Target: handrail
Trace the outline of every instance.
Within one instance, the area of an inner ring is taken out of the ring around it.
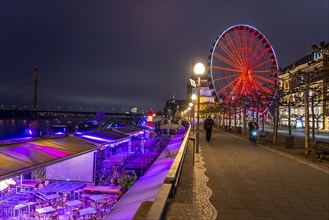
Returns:
[[[164,183],[161,188],[155,200],[152,204],[148,213],[146,217],[147,220],[158,220],[163,219],[163,216],[165,212],[165,209],[167,201],[170,195],[172,185],[170,184]]]
[[[152,205],[147,215],[146,219],[152,220],[161,219],[162,219],[163,216],[165,212],[166,202],[167,204],[167,199],[175,194],[175,190],[177,186],[181,172],[184,159],[188,141],[189,139],[189,135],[191,127],[191,125],[189,122],[189,126],[181,145],[173,163],[169,171],[168,172],[160,191],[157,196]]]
[[[187,131],[179,150],[171,167],[170,170],[169,170],[165,180],[165,183],[169,183],[173,184],[174,188],[178,185],[177,184],[180,174],[186,150],[187,142],[189,138],[190,127],[189,125],[188,131]]]

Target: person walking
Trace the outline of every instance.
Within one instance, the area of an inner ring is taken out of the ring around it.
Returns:
[[[206,131],[206,139],[209,143],[210,142],[212,130],[212,128],[214,124],[214,122],[212,118],[211,119],[211,115],[210,114],[206,120],[205,120],[204,124],[204,128]]]

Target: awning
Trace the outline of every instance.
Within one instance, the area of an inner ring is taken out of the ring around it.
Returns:
[[[128,135],[114,130],[110,130],[104,129],[106,130],[99,130],[91,132],[84,133],[76,135],[78,138],[89,141],[95,143],[99,145],[104,145],[118,142],[122,140],[128,139],[131,137]]]
[[[97,150],[98,146],[96,144],[90,143],[75,137],[71,136],[67,137],[52,139],[46,139],[33,141],[29,142],[12,144],[0,146],[0,181],[5,179],[25,173],[33,170],[39,168],[43,167],[90,152]]]
[[[144,133],[143,130],[146,130],[138,127],[132,126],[126,126],[128,127],[115,128],[114,130],[119,132],[122,133],[132,136],[133,135],[143,134]]]

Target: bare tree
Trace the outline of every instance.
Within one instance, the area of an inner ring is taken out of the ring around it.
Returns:
[[[307,57],[304,58],[310,61],[309,62],[300,64],[297,63],[292,65],[294,69],[287,71],[289,76],[286,83],[290,83],[288,91],[284,86],[279,93],[281,97],[282,97],[278,103],[281,107],[288,106],[288,119],[289,133],[291,136],[291,122],[290,124],[291,116],[290,111],[291,105],[302,102],[304,107],[305,133],[305,153],[307,153],[310,146],[310,115],[312,118],[312,140],[315,140],[315,121],[314,106],[316,101],[318,105],[321,101],[323,102],[324,112],[326,107],[325,98],[319,98],[325,96],[327,84],[325,80],[329,77],[327,64],[328,60],[328,43],[327,45],[322,41],[319,46],[313,44],[312,49],[318,50],[314,53],[312,53]],[[304,94],[301,96],[295,96],[295,94]],[[310,101],[311,103],[311,116],[310,113]],[[290,99],[293,95],[294,100]]]

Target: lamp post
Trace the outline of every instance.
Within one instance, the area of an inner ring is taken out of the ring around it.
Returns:
[[[189,106],[186,110],[186,112],[188,120],[189,122],[191,120],[191,116],[190,111],[191,113],[191,107]]]
[[[194,135],[195,130],[194,126],[195,122],[194,124],[195,116],[195,109],[194,105],[195,101],[197,98],[197,97],[194,93],[191,98],[192,98],[193,106],[193,116],[192,114],[193,119],[192,123],[193,133],[193,137]]]
[[[201,63],[197,63],[194,67],[194,71],[195,73],[198,77],[197,94],[198,101],[197,102],[197,122],[196,139],[196,153],[199,153],[199,128],[200,110],[200,76],[205,72],[205,68],[203,64]]]
[[[192,111],[190,110],[193,110],[193,104],[191,101],[189,104],[188,110],[189,108],[190,121],[192,125]]]
[[[189,110],[190,120],[190,121],[193,126],[192,120],[195,120],[191,117],[193,116],[192,112],[194,111],[194,107],[192,102],[190,102],[189,104],[189,108],[190,112]],[[193,134],[194,136],[194,133]]]

